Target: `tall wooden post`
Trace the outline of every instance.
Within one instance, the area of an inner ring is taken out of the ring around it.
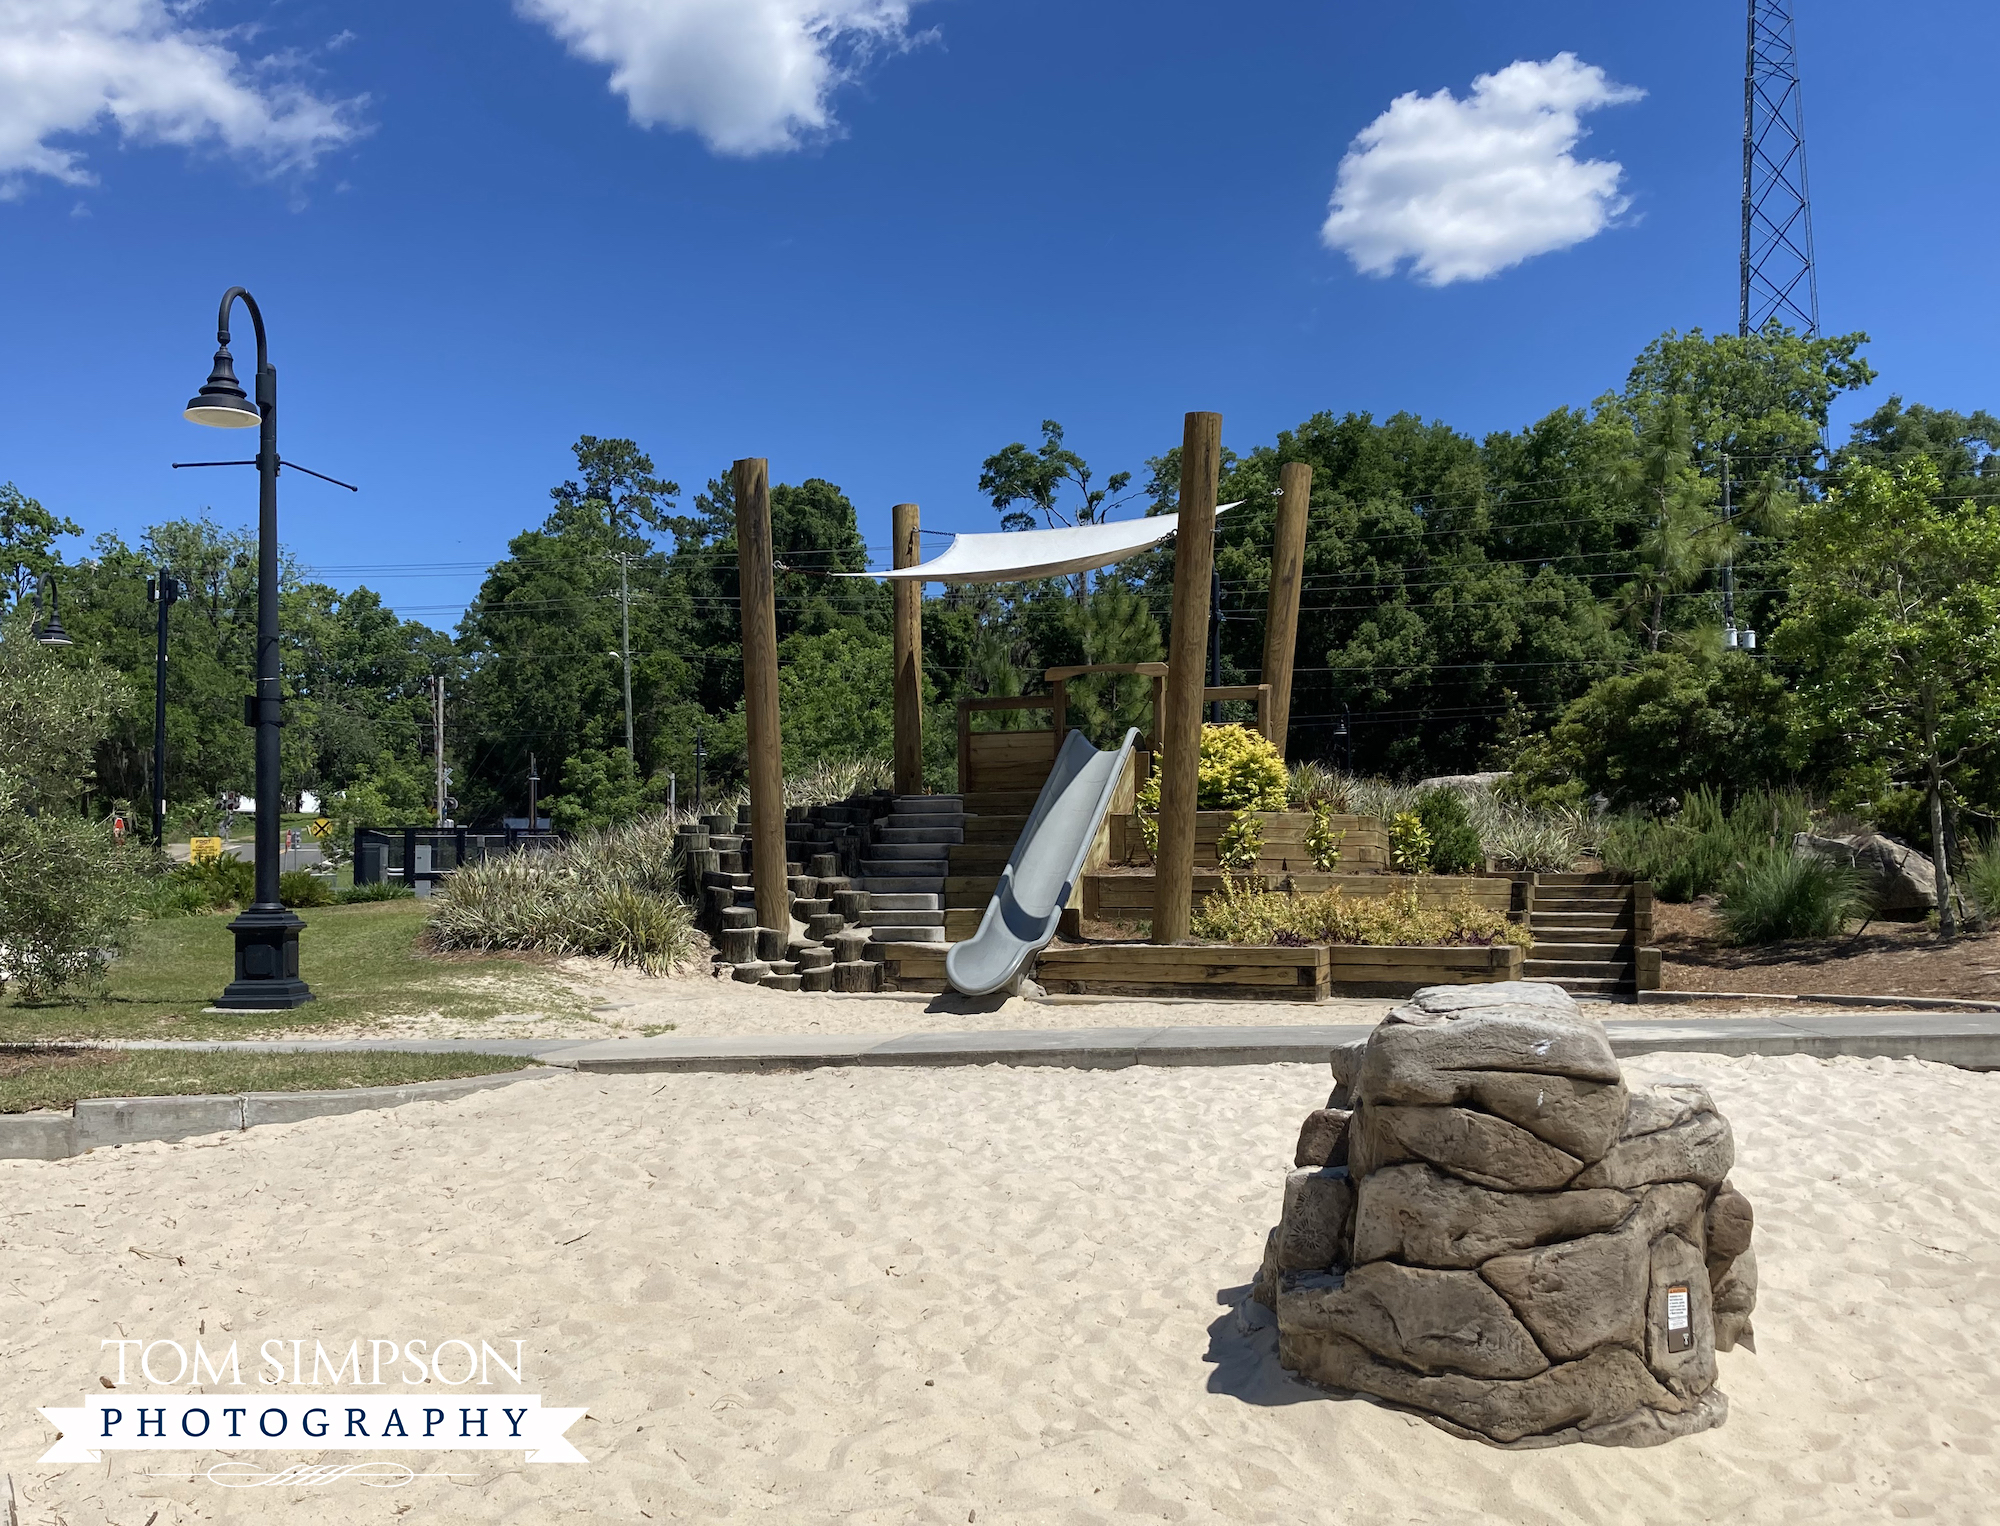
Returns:
[[[1310,464],[1290,461],[1281,467],[1279,504],[1270,565],[1266,629],[1261,681],[1271,687],[1266,736],[1288,757],[1289,718],[1302,580],[1303,560],[1312,473]]]
[[[733,475],[739,560],[740,609],[751,816],[752,864],[758,926],[789,932],[791,924],[786,873],[773,550],[767,460],[744,459],[734,462]]]
[[[1164,753],[1151,941],[1164,945],[1187,938],[1191,921],[1200,738],[1214,529],[1221,446],[1221,415],[1192,411],[1185,416],[1165,718],[1158,741]]]
[[[897,795],[912,795],[924,792],[921,687],[922,663],[921,613],[922,584],[909,579],[893,582],[894,672],[894,787]],[[917,565],[921,560],[918,504],[906,503],[892,507],[893,566],[899,569]]]

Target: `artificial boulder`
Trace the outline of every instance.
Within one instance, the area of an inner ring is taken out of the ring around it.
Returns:
[[[1750,1203],[1725,1179],[1734,1158],[1731,1132],[1700,1085],[1669,1077],[1629,1088],[1600,1025],[1552,984],[1513,982],[1427,989],[1391,1013],[1365,1043],[1334,1052],[1335,1094],[1302,1131],[1294,1171],[1253,1294],[1277,1314],[1280,1362],[1307,1380],[1409,1407],[1454,1430],[1501,1446],[1534,1447],[1573,1442],[1650,1445],[1722,1423],[1727,1403],[1716,1386],[1716,1351],[1751,1345],[1756,1276]]]
[[[1858,871],[1872,913],[1878,917],[1907,920],[1920,918],[1936,908],[1935,865],[1927,855],[1876,832],[1869,831],[1839,836],[1798,833],[1793,838],[1793,856],[1815,856]]]

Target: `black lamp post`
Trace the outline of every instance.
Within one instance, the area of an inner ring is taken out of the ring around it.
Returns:
[[[245,288],[231,287],[222,298],[217,325],[218,347],[209,379],[183,410],[188,420],[216,428],[259,428],[259,534],[256,690],[245,702],[245,721],[256,729],[255,902],[230,924],[235,940],[234,977],[215,1005],[234,1010],[289,1010],[314,998],[299,976],[298,936],[304,923],[280,901],[280,683],[277,508],[278,457],[275,368],[270,364],[265,327],[257,304]],[[235,374],[229,349],[231,308],[240,298],[252,319],[257,348],[256,399],[248,400]]]
[[[17,564],[15,570],[17,589],[25,590],[25,584],[32,578],[35,582],[33,618],[30,625],[30,634],[39,644],[56,649],[74,645],[60,623],[57,586],[52,575],[42,574],[38,578],[24,566]],[[43,618],[43,594],[47,595],[49,612],[47,619]]]
[[[698,725],[695,730],[694,749],[695,779],[695,813],[698,819],[701,813],[703,800],[703,765],[705,757],[702,729]]]
[[[531,751],[529,772],[527,777],[528,791],[528,812],[527,831],[531,836],[539,834],[538,801],[538,792],[539,778],[535,756]]]
[[[158,577],[147,579],[148,599],[157,605],[156,687],[153,776],[153,840],[156,847],[163,847],[166,806],[165,763],[166,739],[166,689],[169,627],[168,612],[181,596],[181,585],[162,567]]]
[[[1334,732],[1334,738],[1341,748],[1343,773],[1351,773],[1351,736],[1349,724],[1349,706],[1343,702],[1341,715]]]

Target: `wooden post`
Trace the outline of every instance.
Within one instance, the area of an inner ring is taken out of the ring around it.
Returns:
[[[1166,715],[1157,740],[1164,753],[1152,937],[1156,945],[1186,939],[1191,921],[1200,738],[1215,516],[1221,444],[1221,415],[1191,411],[1185,417],[1175,556]]]
[[[899,579],[893,583],[894,671],[894,788],[898,795],[923,794],[921,583]],[[918,504],[906,503],[892,507],[893,566],[898,569],[917,565],[921,560]]]
[[[734,462],[733,476],[739,561],[739,584],[751,821],[751,858],[758,926],[790,933],[791,923],[786,872],[773,551],[767,460],[745,459]]]
[[[1262,680],[1271,690],[1265,733],[1287,757],[1289,721],[1312,468],[1308,463],[1290,462],[1280,467],[1281,492],[1271,557]]]

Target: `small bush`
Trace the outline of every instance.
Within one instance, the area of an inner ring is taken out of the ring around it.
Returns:
[[[1218,836],[1216,850],[1218,865],[1225,869],[1254,869],[1262,850],[1263,830],[1261,818],[1251,809],[1245,808],[1237,813]]]
[[[399,883],[384,880],[362,885],[351,886],[336,892],[333,898],[337,904],[355,904],[415,898],[413,890]]]
[[[2000,835],[1972,843],[1964,853],[1960,868],[1961,886],[1988,923],[2000,922]]]
[[[1287,801],[1288,775],[1279,749],[1259,734],[1234,723],[1222,726],[1204,725],[1201,734],[1197,810],[1284,810]],[[1164,753],[1155,758],[1153,772],[1140,793],[1138,810],[1158,812]]]
[[[1795,855],[1784,849],[1772,849],[1731,866],[1724,880],[1719,916],[1730,938],[1738,944],[1763,944],[1795,939],[1837,936],[1851,917],[1863,914],[1862,876],[1854,869],[1814,855]]]
[[[227,854],[213,859],[180,865],[161,878],[145,896],[146,909],[154,916],[187,915],[249,905],[254,897],[254,865]]]
[[[1526,947],[1529,934],[1502,914],[1474,905],[1463,895],[1444,905],[1425,903],[1411,886],[1380,897],[1348,897],[1339,889],[1303,896],[1257,890],[1248,882],[1225,876],[1223,889],[1205,900],[1192,921],[1195,936],[1235,944],[1275,944],[1296,946],[1316,943],[1394,946],[1513,943]]]
[[[106,824],[52,810],[33,817],[13,809],[0,779],[0,990],[11,983],[24,1001],[45,1001],[76,987],[100,987],[109,958],[116,952],[141,892],[139,847],[117,844]]]
[[[1346,814],[1349,810],[1350,780],[1326,764],[1309,761],[1294,765],[1290,772],[1287,791],[1291,809],[1317,810],[1324,807],[1329,814]]]
[[[1476,872],[1484,867],[1484,852],[1479,833],[1472,825],[1462,792],[1455,788],[1444,787],[1428,789],[1418,796],[1416,813],[1429,840],[1427,863],[1430,872],[1449,874]]]
[[[1428,833],[1419,816],[1413,810],[1397,814],[1388,821],[1392,865],[1404,873],[1419,874],[1428,873],[1431,844]]]
[[[1312,806],[1312,824],[1306,835],[1305,845],[1317,870],[1323,873],[1334,872],[1340,861],[1344,832],[1333,827],[1330,821],[1335,812],[1330,801],[1321,801]]]
[[[279,881],[279,896],[283,905],[292,908],[307,908],[335,905],[335,898],[332,888],[325,879],[308,871],[300,870],[281,874]]]

